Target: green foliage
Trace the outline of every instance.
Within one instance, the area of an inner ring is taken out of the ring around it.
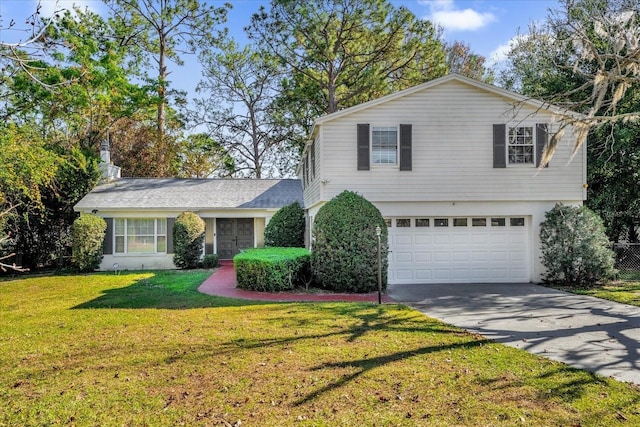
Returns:
[[[209,254],[205,255],[202,261],[202,266],[205,268],[214,268],[218,266],[219,262],[219,258],[217,254]]]
[[[81,271],[92,271],[98,268],[103,257],[103,244],[107,225],[104,219],[92,214],[82,214],[73,222],[72,229],[72,263]]]
[[[196,214],[192,212],[183,212],[177,218],[175,222],[173,231],[174,247],[174,264],[179,268],[185,269],[198,267],[200,263],[205,230],[205,222]]]
[[[349,191],[344,191],[322,207],[315,218],[313,229],[312,272],[317,283],[320,287],[337,291],[350,292],[370,292],[378,289],[377,278],[378,271],[377,256],[378,240],[375,234],[376,225],[381,228],[381,247],[382,287],[386,288],[387,279],[388,255],[387,226],[384,219],[376,207],[360,195]]]
[[[304,210],[297,201],[291,204],[283,207],[276,212],[267,225],[264,232],[265,242],[265,246],[270,247],[304,247],[304,235],[305,227]]]
[[[304,1],[272,0],[270,10],[262,9],[252,17],[251,25],[247,29],[249,37],[260,47],[279,58],[286,68],[278,103],[283,125],[295,128],[299,134],[306,136],[314,117],[334,112],[444,75],[448,72],[443,45],[436,29],[429,21],[417,18],[407,7],[395,7],[388,0],[314,0]],[[297,140],[297,144],[303,145],[303,140]]]
[[[199,92],[207,92],[204,98],[197,101],[197,109],[202,113],[198,120],[208,124],[210,131],[222,152],[232,156],[233,162],[229,162],[227,157],[223,159],[225,166],[232,165],[235,169],[231,172],[242,171],[247,175],[258,178],[282,174],[284,170],[292,169],[297,159],[289,144],[291,131],[289,127],[276,125],[274,116],[279,115],[279,108],[274,108],[273,103],[277,96],[282,73],[282,67],[277,58],[267,52],[248,45],[242,48],[232,40],[224,42],[219,52],[209,49],[203,51],[199,58],[203,66],[203,80],[198,87]]]
[[[545,214],[545,220],[541,225],[540,236],[543,255],[542,262],[547,269],[545,281],[553,283],[588,285],[612,278],[615,274],[614,263],[614,253],[610,248],[610,244],[604,231],[602,220],[592,211],[584,206],[578,207],[559,204]]]
[[[284,291],[307,285],[310,274],[310,252],[303,248],[275,248],[248,249],[234,257],[234,266],[236,271],[237,283],[239,288],[258,291],[273,292]]]

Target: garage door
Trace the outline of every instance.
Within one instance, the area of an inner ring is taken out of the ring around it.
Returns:
[[[529,282],[529,269],[528,232],[530,219],[526,217],[428,217],[423,218],[395,218],[387,219],[389,235],[389,284],[426,283],[488,283]]]

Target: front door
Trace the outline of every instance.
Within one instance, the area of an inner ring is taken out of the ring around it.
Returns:
[[[254,222],[253,218],[242,218],[238,219],[222,218],[216,219],[217,249],[217,253],[220,259],[231,259],[242,250],[254,247]]]

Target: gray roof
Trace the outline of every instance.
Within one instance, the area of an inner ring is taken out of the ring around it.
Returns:
[[[277,209],[297,201],[303,206],[301,181],[296,179],[190,179],[168,178],[121,178],[96,187],[74,206],[76,211],[99,210],[210,210],[234,208],[257,209]]]

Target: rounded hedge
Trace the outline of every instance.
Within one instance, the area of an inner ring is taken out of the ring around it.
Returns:
[[[72,263],[81,271],[92,271],[98,268],[103,258],[103,244],[107,225],[104,219],[92,214],[82,214],[72,223]]]
[[[559,204],[545,214],[545,220],[541,225],[540,235],[542,251],[542,262],[546,269],[545,281],[551,283],[587,285],[610,279],[615,275],[615,257],[606,234],[602,220],[592,211],[584,206],[577,207]]]
[[[264,232],[265,246],[270,247],[304,247],[304,235],[305,227],[304,210],[297,201],[287,206],[280,208],[273,216],[267,225]]]
[[[192,212],[182,212],[176,219],[173,230],[174,248],[174,263],[176,267],[186,269],[199,267],[202,254],[202,250],[205,230],[205,222],[196,214]]]
[[[381,253],[382,287],[386,289],[388,262],[388,247],[386,223],[379,210],[362,196],[350,191],[344,191],[326,204],[318,211],[313,224],[313,240],[311,260],[314,279],[318,287],[341,292],[371,292],[378,289],[378,269],[377,256],[378,240],[375,234],[376,225],[381,227]]]

